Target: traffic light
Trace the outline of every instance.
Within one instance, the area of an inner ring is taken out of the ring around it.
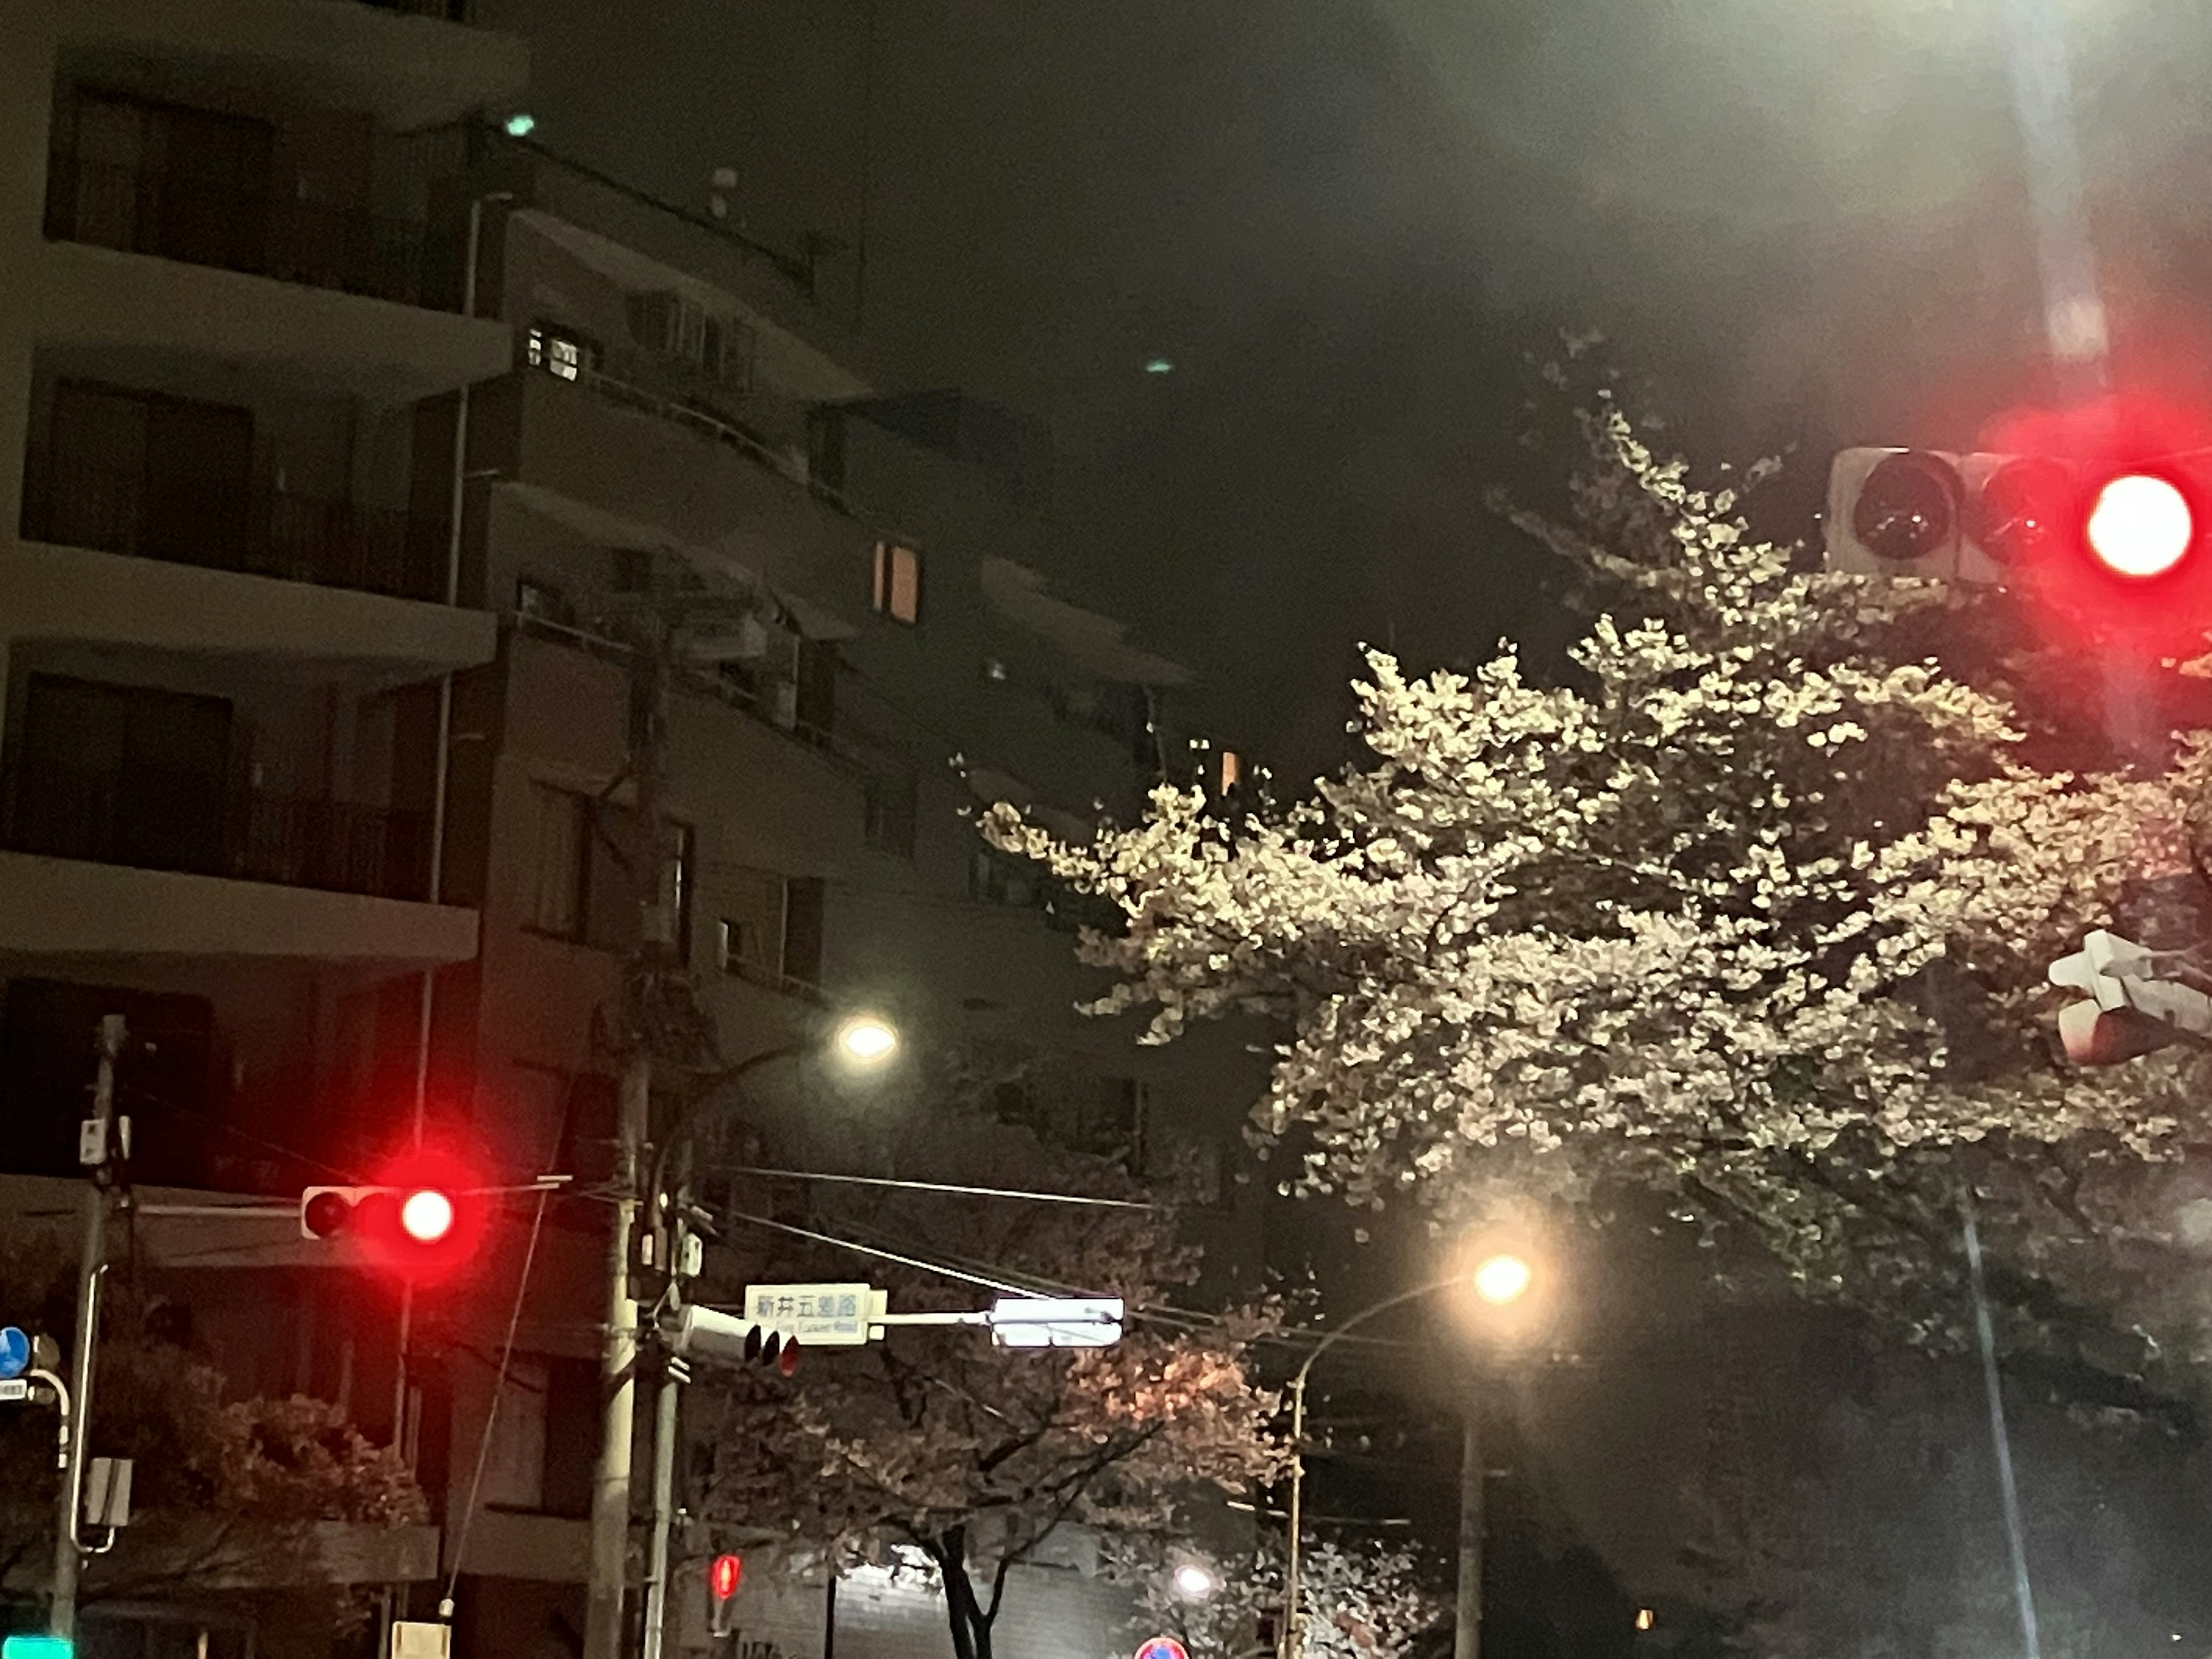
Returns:
[[[799,1344],[795,1337],[787,1337],[759,1323],[696,1305],[686,1304],[663,1330],[669,1350],[683,1357],[714,1358],[727,1363],[772,1367],[785,1377],[793,1375],[799,1363]]]
[[[2061,415],[2015,418],[1997,432],[1990,449],[1965,452],[1877,447],[1839,451],[1832,465],[1825,526],[1826,567],[1835,571],[2000,586],[2032,598],[2044,611],[2098,632],[2150,644],[2194,643],[2212,619],[2212,427],[2141,400],[2114,399]]]
[[[2087,934],[2082,950],[2051,963],[2047,971],[2050,982],[2089,994],[2061,1011],[2057,1026],[2067,1057],[2077,1064],[2111,1064],[2131,1059],[2188,1037],[2212,1040],[2212,995],[2187,980],[2206,978],[2183,953],[2157,951],[2101,929]]]
[[[368,1264],[422,1282],[444,1277],[465,1263],[473,1252],[483,1224],[482,1195],[477,1184],[453,1160],[429,1152],[410,1152],[391,1163],[376,1184],[308,1187],[301,1194],[298,1214],[303,1238],[348,1242]]]
[[[725,1553],[714,1556],[708,1565],[707,1578],[710,1620],[710,1634],[719,1638],[730,1635],[732,1626],[733,1603],[742,1579],[742,1559],[735,1553]]]

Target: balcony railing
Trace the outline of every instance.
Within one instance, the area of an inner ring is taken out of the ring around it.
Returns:
[[[380,215],[357,207],[295,199],[271,189],[268,181],[249,182],[97,161],[64,153],[50,156],[45,232],[50,240],[79,242],[406,303],[422,303],[425,227],[418,221]]]
[[[28,471],[37,484],[26,498],[22,533],[27,539],[423,600],[443,600],[449,539],[444,524],[399,510],[255,489],[239,480],[137,472],[66,462],[52,467],[35,461]]]
[[[430,816],[426,812],[227,787],[222,781],[191,773],[79,769],[51,763],[9,766],[0,784],[8,808],[4,842],[8,851],[389,898],[422,900],[427,892]]]

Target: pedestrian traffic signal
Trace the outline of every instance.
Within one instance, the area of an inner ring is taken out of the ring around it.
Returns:
[[[482,1195],[477,1185],[453,1161],[427,1152],[410,1152],[381,1171],[386,1178],[374,1184],[311,1187],[303,1191],[299,1207],[301,1232],[307,1239],[346,1241],[371,1265],[421,1282],[443,1277],[464,1263],[472,1252],[483,1224]]]
[[[785,1336],[763,1324],[700,1306],[685,1304],[663,1329],[668,1348],[680,1356],[713,1358],[730,1363],[772,1367],[786,1377],[793,1374],[799,1363],[799,1346],[797,1338]]]
[[[708,1565],[707,1582],[708,1593],[711,1635],[719,1638],[731,1634],[732,1604],[742,1579],[742,1559],[735,1553],[722,1553],[713,1558]]]

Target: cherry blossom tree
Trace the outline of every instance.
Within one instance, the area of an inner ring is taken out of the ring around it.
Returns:
[[[1300,1596],[1305,1617],[1304,1650],[1314,1659],[1395,1659],[1410,1652],[1418,1640],[1450,1620],[1451,1599],[1437,1591],[1434,1567],[1407,1547],[1321,1538],[1309,1540],[1300,1561]],[[1275,1650],[1262,1637],[1278,1622],[1284,1602],[1285,1574],[1281,1539],[1269,1537],[1255,1552],[1212,1563],[1146,1538],[1117,1551],[1112,1570],[1139,1593],[1142,1635],[1165,1633],[1175,1637],[1194,1659],[1250,1659]],[[1194,1560],[1209,1568],[1216,1586],[1204,1596],[1184,1594],[1175,1583],[1176,1568]]]
[[[1239,1492],[1274,1477],[1284,1453],[1272,1427],[1279,1402],[1254,1376],[1251,1346],[1275,1322],[1267,1307],[1214,1315],[1182,1311],[1172,1303],[1197,1278],[1199,1254],[1177,1237],[1172,1210],[915,1200],[848,1205],[817,1198],[811,1228],[825,1234],[895,1241],[899,1255],[1044,1293],[1121,1297],[1132,1312],[1120,1343],[1097,1351],[1000,1350],[975,1328],[902,1328],[862,1349],[806,1353],[792,1381],[701,1370],[691,1397],[705,1408],[696,1513],[711,1530],[765,1528],[841,1566],[919,1550],[939,1579],[957,1659],[988,1659],[1010,1574],[1076,1527],[1121,1540],[1182,1537],[1188,1501],[1208,1488]],[[1145,1190],[1102,1160],[1044,1151],[1021,1137],[1046,1179],[1000,1158],[993,1174],[1013,1183],[1138,1201]],[[901,1312],[973,1309],[999,1293],[986,1285],[879,1261],[868,1271]],[[786,1235],[771,1244],[775,1278],[847,1279],[854,1259],[831,1252],[812,1260]],[[731,1284],[758,1276],[738,1241]],[[939,1113],[932,1133],[942,1142],[958,1134]]]
[[[2009,1344],[2037,1352],[2104,1404],[2153,1404],[2141,1381],[2168,1355],[2139,1310],[2111,1308],[2115,1275],[2153,1298],[2191,1172],[2171,1158],[2202,1122],[2206,1060],[2179,1048],[2108,1071],[2069,1070],[2053,1054],[2044,966],[2160,882],[2189,878],[2212,742],[2195,735],[2124,768],[2069,765],[2065,735],[2026,694],[2037,672],[1997,602],[1924,584],[1830,576],[1747,529],[1735,487],[1698,488],[1681,463],[1657,459],[1610,408],[1592,423],[1595,465],[1575,483],[1571,526],[1515,515],[1573,569],[1601,605],[1560,673],[1539,678],[1509,647],[1469,671],[1416,674],[1378,652],[1355,691],[1367,759],[1290,805],[1233,811],[1197,790],[1160,788],[1142,823],[1072,843],[1000,806],[985,833],[1120,908],[1121,926],[1084,936],[1083,957],[1115,976],[1095,1012],[1141,1012],[1159,1043],[1200,1019],[1256,1013],[1281,1034],[1255,1133],[1295,1159],[1285,1188],[1372,1207],[1417,1194],[1443,1216],[1534,1196],[1601,1211],[1609,1190],[1656,1189],[1684,1220],[1751,1236],[1814,1291],[1856,1297],[1939,1343],[1962,1331],[1956,1231],[1961,1194],[1981,1191]]]

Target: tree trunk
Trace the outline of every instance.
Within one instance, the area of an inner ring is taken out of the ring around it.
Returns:
[[[968,1569],[966,1553],[967,1531],[964,1525],[953,1527],[924,1547],[939,1568],[945,1600],[948,1621],[957,1659],[993,1659],[992,1629],[995,1607],[987,1612],[979,1602]]]

